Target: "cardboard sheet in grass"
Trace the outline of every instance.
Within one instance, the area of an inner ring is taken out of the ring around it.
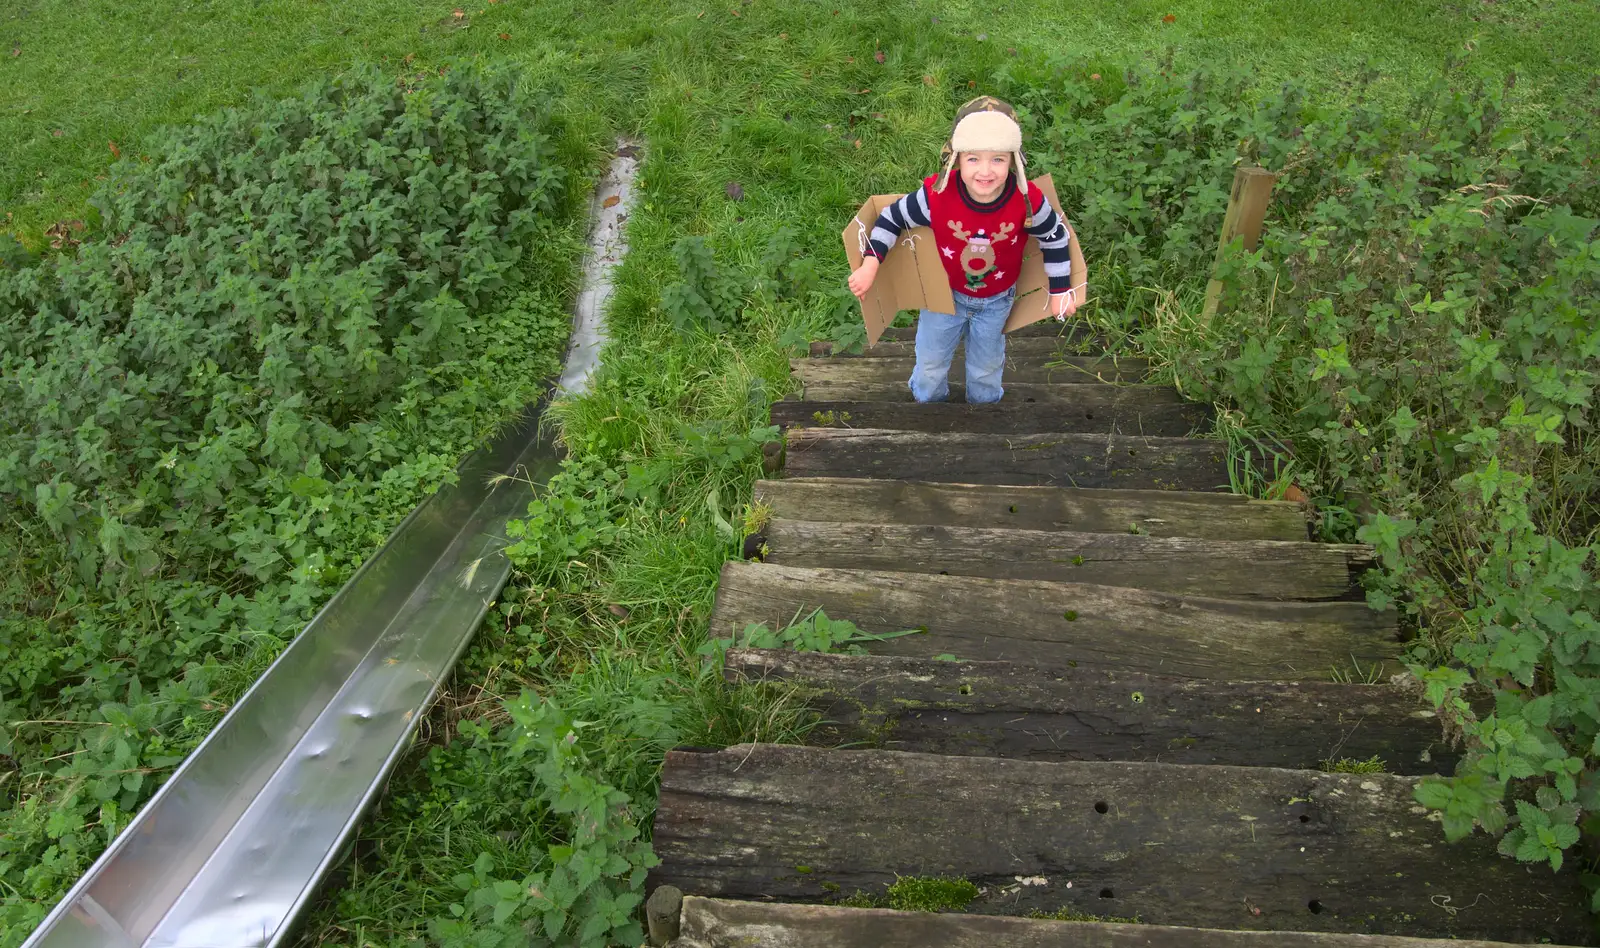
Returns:
[[[884,260],[872,287],[860,303],[867,334],[867,346],[875,345],[900,311],[925,309],[954,314],[954,300],[945,269],[940,262],[930,227],[914,227],[906,229]],[[1022,267],[1017,283],[1017,299],[1005,328],[1006,333],[1050,316],[1046,280],[1041,252],[1035,238],[1028,236]],[[862,264],[867,239],[877,218],[883,210],[904,195],[872,195],[841,234],[852,272]],[[1087,289],[1087,272],[1076,230],[1069,245],[1074,287],[1081,305]],[[1032,179],[1071,229],[1071,224],[1056,195],[1050,175],[1045,175]]]

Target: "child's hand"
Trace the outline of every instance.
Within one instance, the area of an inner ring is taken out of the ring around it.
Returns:
[[[852,293],[859,299],[863,299],[873,284],[881,262],[876,257],[868,256],[863,261],[862,265],[852,273],[848,280],[848,285]]]
[[[1051,295],[1051,312],[1058,321],[1064,321],[1066,317],[1074,314],[1079,306],[1076,288],[1070,288],[1063,293]]]

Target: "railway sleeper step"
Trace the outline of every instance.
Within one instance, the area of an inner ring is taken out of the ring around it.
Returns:
[[[1080,355],[1105,354],[1106,338],[1086,332],[1066,332],[1061,334],[1025,336],[1007,333],[1006,354],[1008,358],[1052,357],[1058,355]],[[859,359],[864,358],[915,358],[915,342],[914,331],[905,338],[892,338],[887,334],[876,345],[855,353],[837,351],[833,343],[828,341],[811,342],[809,358]],[[964,352],[964,342],[956,348],[957,353]]]
[[[1149,374],[1149,364],[1145,359],[1102,356],[1070,356],[1039,353],[1007,357],[1001,384],[1020,383],[1071,385],[1139,382]],[[906,383],[913,371],[915,359],[911,357],[863,357],[840,359],[819,359],[799,358],[790,360],[791,374],[804,385],[815,383]],[[964,354],[957,353],[950,367],[950,378],[960,380],[965,378]]]
[[[801,391],[790,395],[787,399],[829,402],[885,402],[930,409],[937,405],[967,405],[964,384],[959,373],[949,381],[949,394],[945,402],[916,404],[913,400],[905,379],[872,381],[820,380],[807,383]],[[997,405],[1003,406],[1096,405],[1095,399],[1111,397],[1110,393],[1164,388],[1136,383],[1113,385],[1095,385],[1043,382],[1018,382],[1008,379],[1004,383],[1004,397]]]
[[[1436,715],[1422,706],[1420,692],[1400,684],[1194,680],[1101,669],[1033,666],[1007,662],[946,661],[764,649],[732,649],[725,654],[724,675],[735,684],[780,683],[794,688],[820,716],[805,743],[826,747],[861,747],[953,755],[1051,761],[1102,760],[1327,769],[1360,765],[1406,774],[1452,773],[1459,753],[1445,741]]]
[[[1300,505],[1281,501],[1266,501],[1225,493],[1102,489],[1015,485],[991,485],[863,478],[795,477],[756,482],[753,501],[766,507],[773,518],[980,528],[1014,528],[1042,531],[1133,533],[1155,537],[1190,537],[1220,540],[1305,540],[1308,536],[1306,517]]]
[[[1245,931],[1084,920],[1064,920],[807,904],[740,901],[691,896],[682,899],[677,921],[680,936],[669,944],[674,948],[955,948],[1512,948],[1511,943],[1298,931]]]
[[[1413,800],[1418,777],[1267,768],[1132,762],[1048,762],[774,745],[741,745],[714,752],[675,750],[666,755],[652,841],[661,861],[650,879],[698,896],[800,902],[838,901],[858,893],[880,897],[899,875],[965,878],[982,890],[966,909],[977,914],[1075,913],[1132,918],[1155,925],[1248,930],[1341,932],[1585,945],[1591,926],[1576,865],[1557,873],[1502,857],[1484,833],[1446,844],[1438,824]]]
[[[920,404],[913,402],[904,387],[879,400],[829,400],[785,399],[772,404],[771,422],[784,428],[854,428],[930,432],[982,432],[996,434],[1023,434],[1055,432],[1128,434],[1182,437],[1207,428],[1214,414],[1209,406],[1183,401],[1172,388],[1159,386],[1078,386],[1085,391],[1031,403],[1012,390],[999,404],[968,404],[962,401]]]
[[[886,478],[953,483],[1207,491],[1228,491],[1232,480],[1225,444],[1209,439],[1061,432],[1014,435],[971,432],[938,433],[871,429],[808,428],[788,430],[785,441],[785,471],[788,476]]]
[[[1048,338],[1071,342],[1094,337],[1082,323],[1050,320],[1042,320],[1020,327],[1005,334],[1009,344],[1020,339],[1037,338]],[[880,347],[887,342],[902,342],[913,343],[916,337],[916,325],[903,327],[890,327],[885,329],[879,340]]]
[[[712,637],[740,641],[749,626],[760,623],[776,631],[820,608],[833,620],[848,620],[879,638],[866,642],[868,652],[918,658],[955,658],[1112,669],[1178,677],[1241,680],[1325,680],[1339,674],[1377,676],[1396,671],[1401,645],[1394,612],[1377,612],[1360,602],[1268,602],[1196,597],[1114,586],[866,570],[810,568],[733,561],[724,565],[710,623]]]
[[[1363,599],[1358,577],[1374,563],[1370,546],[1272,540],[1214,540],[1183,537],[1155,537],[1127,532],[1083,532],[774,518],[747,540],[746,547],[764,562],[783,565],[1100,584],[1221,598],[1281,601]]]

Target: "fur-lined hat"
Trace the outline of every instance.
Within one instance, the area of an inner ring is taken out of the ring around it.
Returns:
[[[1018,189],[1032,212],[1022,152],[1022,134],[1013,106],[992,96],[982,96],[965,103],[957,113],[950,136],[941,153],[942,170],[933,190],[940,193],[947,186],[959,153],[972,151],[997,151],[1010,153]]]

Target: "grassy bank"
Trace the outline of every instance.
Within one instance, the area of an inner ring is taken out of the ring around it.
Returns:
[[[280,102],[264,102],[170,132],[149,162],[125,159],[95,197],[101,223],[76,235],[76,253],[0,269],[0,375],[3,381],[0,551],[13,566],[0,586],[0,760],[0,870],[6,938],[21,939],[258,674],[412,507],[454,474],[457,459],[522,410],[560,366],[599,129],[552,115],[551,88],[465,65],[422,75],[358,71]]]
[[[642,132],[650,144],[612,316],[614,344],[591,394],[552,412],[574,460],[523,527],[516,574],[340,877],[303,929],[305,942],[392,945],[423,937],[494,944],[496,911],[519,923],[551,924],[552,907],[518,892],[566,867],[574,843],[624,859],[568,903],[610,912],[644,859],[631,835],[647,825],[659,757],[668,746],[783,738],[804,723],[783,693],[725,691],[698,654],[720,564],[735,553],[771,400],[785,392],[792,344],[841,333],[854,321],[836,234],[865,194],[904,189],[930,171],[954,106],[974,91],[1003,91],[1028,106],[1035,172],[1053,171],[1083,236],[1100,296],[1084,316],[1156,355],[1198,396],[1236,399],[1215,368],[1239,357],[1225,332],[1197,341],[1193,318],[1222,207],[1215,193],[1165,196],[1171,221],[1102,200],[1127,195],[1152,169],[1110,165],[1120,133],[1104,115],[1126,88],[1126,68],[1167,68],[1183,76],[1201,62],[1255,66],[1239,96],[1268,95],[1283,79],[1304,78],[1325,102],[1402,102],[1442,71],[1446,55],[1477,47],[1470,65],[1498,87],[1512,71],[1520,77],[1506,108],[1530,123],[1585,87],[1596,66],[1597,13],[1583,4],[1423,5],[1396,16],[1364,3],[1238,8],[1223,4],[1044,6],[997,12],[978,5],[944,4],[935,17],[918,6],[841,4],[568,8],[506,0],[454,12],[447,6],[262,4],[249,13],[183,4],[139,14],[153,35],[183,33],[202,50],[174,63],[124,52],[110,26],[83,39],[108,69],[66,73],[64,9],[39,4],[19,28],[24,54],[7,60],[0,129],[26,145],[0,153],[0,193],[15,232],[36,248],[55,219],[83,216],[82,196],[110,157],[100,139],[139,141],[152,126],[353,60],[475,52],[564,79],[569,101],[607,127]],[[550,775],[584,778],[585,799],[616,817],[600,832],[577,826],[567,800],[549,797]],[[1355,528],[1343,479],[1307,477],[1344,536]],[[1295,436],[1294,422],[1259,405],[1232,428],[1240,437]],[[1123,240],[1130,228],[1185,225],[1167,259]],[[1311,376],[1318,366],[1288,358],[1261,367],[1260,386]],[[675,251],[682,237],[702,237],[717,273],[691,247]],[[708,301],[708,312],[681,304],[680,282]],[[1227,188],[1227,162],[1183,171],[1215,173],[1214,188]],[[1065,75],[1072,81],[1046,100],[1026,96]],[[1092,116],[1092,141],[1074,139],[1077,116]],[[564,914],[553,931],[574,940],[577,924]],[[567,751],[557,747],[571,722],[583,722]],[[1134,123],[1162,134],[1156,109]],[[1337,341],[1299,342],[1307,354]]]
[[[429,934],[447,941],[466,933],[451,925],[457,911],[491,944],[494,911],[538,929],[551,904],[517,892],[533,878],[541,891],[575,832],[570,820],[540,801],[528,740],[533,733],[498,703],[526,716],[531,708],[555,707],[584,722],[576,736],[590,774],[624,789],[631,822],[648,826],[654,775],[661,752],[671,745],[780,738],[805,724],[781,693],[720,692],[698,653],[719,565],[735,553],[768,402],[787,390],[787,359],[795,343],[846,332],[857,318],[839,290],[843,269],[836,230],[865,194],[905,188],[929,169],[953,108],[975,84],[1011,94],[1042,83],[1051,72],[1047,59],[1004,44],[1027,33],[1008,14],[982,40],[949,24],[957,15],[915,33],[912,42],[876,43],[874,37],[900,36],[898,11],[788,16],[750,6],[738,17],[684,19],[660,35],[647,97],[639,104],[650,144],[638,210],[613,310],[613,345],[593,393],[553,413],[576,460],[538,506],[517,555],[518,570],[497,627],[485,630],[457,680],[474,701],[465,716],[493,708],[482,724],[465,724],[454,706],[435,715],[434,741],[362,837],[365,854],[306,928],[305,940],[340,944],[390,944]],[[1209,104],[1231,113],[1157,210],[1099,204],[1096,189],[1128,193],[1152,172],[1115,154],[1126,136],[1103,111],[1126,91],[1123,63],[1098,51],[1062,63],[1074,80],[1052,97],[1066,116],[1056,118],[1045,102],[1016,97],[1033,108],[1036,170],[1054,171],[1091,246],[1099,297],[1086,317],[1137,347],[1161,356],[1170,373],[1205,397],[1229,395],[1212,379],[1191,376],[1174,327],[1197,309],[1231,168],[1231,143],[1223,141],[1293,59],[1268,62],[1265,74],[1207,92]],[[1166,250],[1146,240],[1143,259],[1123,234],[1175,228]],[[703,237],[720,271],[709,274],[678,241]],[[697,317],[671,287],[684,282],[713,303]],[[1369,80],[1363,92],[1374,99],[1396,94],[1394,76]],[[1350,87],[1324,89],[1327,104],[1356,89],[1357,63],[1342,62]],[[1157,110],[1131,121],[1158,139],[1168,133]],[[1189,181],[1216,178],[1213,193],[1184,194]],[[1261,424],[1234,426],[1240,440],[1267,437]],[[1074,130],[1072,116],[1093,113],[1093,131]],[[620,888],[638,864],[631,862],[614,880]],[[505,799],[531,802],[487,806],[506,787]]]
[[[12,230],[33,247],[45,244],[44,230],[59,220],[82,219],[85,200],[113,158],[111,147],[137,150],[154,129],[247,100],[252,89],[276,95],[356,62],[433,62],[445,56],[475,55],[526,63],[549,62],[587,86],[589,107],[607,114],[637,116],[638,79],[664,46],[656,40],[686,31],[690,19],[710,45],[689,55],[756,55],[727,6],[665,2],[644,10],[620,3],[369,1],[341,3],[280,0],[251,4],[158,0],[132,6],[106,1],[25,0],[0,13],[0,159],[0,230]],[[1531,88],[1528,103],[1547,103],[1583,90],[1600,66],[1600,11],[1579,0],[1491,3],[1480,0],[1433,0],[1400,6],[1351,0],[1319,4],[1195,2],[1125,4],[1100,0],[1083,4],[1043,3],[998,10],[984,4],[950,2],[931,12],[909,5],[881,7],[890,16],[869,35],[849,37],[851,50],[877,40],[892,51],[904,35],[982,35],[993,47],[1127,62],[1177,46],[1180,65],[1250,63],[1269,81],[1296,77],[1337,86],[1370,61],[1398,91],[1430,78],[1446,54],[1473,45],[1483,69],[1494,78],[1515,70]],[[795,6],[757,1],[747,13],[780,32],[839,10],[844,22],[857,25],[862,5],[814,3]],[[760,74],[763,61],[748,58],[740,72]],[[734,46],[718,34],[727,26]]]

